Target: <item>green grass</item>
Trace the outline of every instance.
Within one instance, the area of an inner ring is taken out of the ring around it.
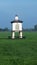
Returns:
[[[37,65],[37,32],[23,32],[23,35],[27,38],[23,39],[13,39],[15,40],[9,39],[5,39],[8,38],[8,36],[12,33],[8,32],[0,32],[0,65]]]

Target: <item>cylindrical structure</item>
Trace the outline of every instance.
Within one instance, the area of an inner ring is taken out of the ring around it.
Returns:
[[[15,37],[15,32],[13,30],[12,35],[12,39],[16,38]]]
[[[20,38],[22,38],[22,31],[20,31]]]

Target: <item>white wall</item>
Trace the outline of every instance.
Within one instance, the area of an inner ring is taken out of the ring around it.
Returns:
[[[19,30],[17,31],[22,31],[22,23],[12,23],[12,31],[16,31],[16,25],[20,26],[19,27]]]

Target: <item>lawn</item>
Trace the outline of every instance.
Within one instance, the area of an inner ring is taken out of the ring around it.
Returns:
[[[23,32],[23,34],[25,37],[25,39],[17,39],[11,40],[13,39],[8,39],[8,36],[12,33],[8,32],[0,32],[0,65],[37,65],[37,32]]]

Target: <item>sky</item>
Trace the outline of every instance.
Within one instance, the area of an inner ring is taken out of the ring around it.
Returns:
[[[35,26],[37,23],[37,0],[0,0],[0,28],[5,28],[6,27],[11,28],[11,23],[10,22],[14,20],[15,15],[18,15],[19,19],[23,21],[23,28],[34,28],[34,24]]]

